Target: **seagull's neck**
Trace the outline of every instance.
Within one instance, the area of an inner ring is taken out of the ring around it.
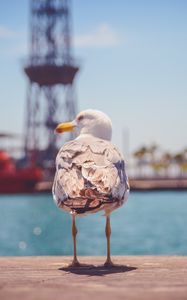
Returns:
[[[107,139],[103,139],[100,137],[95,136],[91,134],[85,133],[81,133],[83,134],[79,134],[75,140],[81,140],[79,141],[83,140],[86,141],[84,140],[88,141],[89,144],[89,141],[93,143],[94,141],[95,139],[95,141],[98,140],[96,141],[101,140],[105,140],[106,142],[106,140],[110,141]]]
[[[91,134],[87,133],[81,133],[77,136],[76,140],[85,139],[89,139],[92,138],[90,139],[97,138]]]

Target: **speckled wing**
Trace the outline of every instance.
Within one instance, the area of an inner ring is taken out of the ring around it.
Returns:
[[[109,212],[123,204],[127,200],[129,189],[128,179],[125,173],[125,164],[122,156],[113,144],[108,141],[95,138],[83,138],[67,142],[60,150],[56,159],[56,173],[53,186],[53,194],[56,205],[68,211],[74,211],[78,214],[97,211],[103,209]]]

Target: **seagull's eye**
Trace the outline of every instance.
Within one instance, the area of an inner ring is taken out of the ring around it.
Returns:
[[[83,115],[80,116],[76,119],[79,121],[83,120],[84,116],[83,118]]]

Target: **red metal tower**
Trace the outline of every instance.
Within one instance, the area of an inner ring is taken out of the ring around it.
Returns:
[[[77,108],[73,85],[75,76],[79,68],[74,63],[72,56],[70,26],[70,13],[69,4],[70,0],[31,0],[31,24],[30,49],[28,62],[24,70],[29,79],[27,99],[25,143],[25,148],[26,156],[33,155],[44,165],[54,161],[58,145],[57,137],[53,132],[57,123],[73,119],[77,113]]]

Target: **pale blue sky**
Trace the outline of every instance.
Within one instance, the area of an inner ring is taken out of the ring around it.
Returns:
[[[72,0],[72,8],[74,43],[74,53],[80,62],[82,67],[76,81],[77,94],[80,110],[92,108],[100,109],[110,115],[114,125],[113,141],[122,148],[122,130],[128,128],[130,135],[130,151],[135,150],[139,145],[155,142],[167,150],[177,151],[187,146],[187,0],[181,0],[103,0],[99,1],[77,0]],[[29,4],[29,0],[1,0],[0,5],[0,103],[1,107],[0,130],[12,131],[21,133],[24,125],[24,108],[26,95],[27,81],[22,70],[22,62],[27,53]]]

